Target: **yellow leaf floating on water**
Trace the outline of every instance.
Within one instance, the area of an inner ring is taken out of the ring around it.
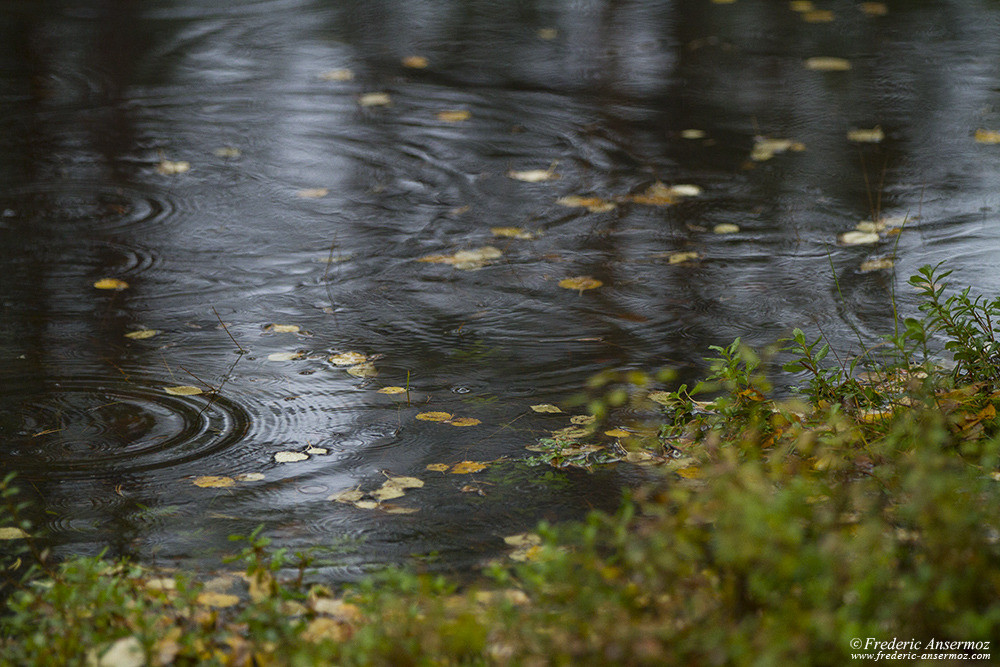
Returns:
[[[442,464],[430,464],[426,465],[425,469],[429,471],[436,472],[447,472],[451,468],[451,464]]]
[[[492,246],[485,246],[477,249],[459,251],[451,255],[432,255],[419,258],[418,262],[448,264],[462,270],[477,270],[491,263],[503,254],[499,249]]]
[[[203,393],[203,390],[194,386],[185,385],[183,386],[173,386],[164,388],[165,393],[177,396],[183,396],[198,395]]]
[[[234,480],[241,482],[246,482],[259,481],[265,479],[265,475],[262,473],[242,473],[235,476]]]
[[[118,279],[110,278],[103,278],[93,283],[93,288],[104,290],[114,290],[119,291],[130,288],[127,282]]]
[[[318,75],[321,80],[330,81],[349,81],[354,79],[354,73],[349,69],[336,69],[323,72]]]
[[[874,244],[878,242],[880,238],[878,234],[873,232],[851,231],[842,234],[838,236],[838,241],[845,245],[861,245]]]
[[[712,232],[719,235],[738,233],[740,230],[739,226],[729,223],[721,223],[714,226]]]
[[[410,476],[393,476],[388,478],[386,483],[390,483],[401,488],[421,488],[425,485],[424,481],[418,478]]]
[[[467,120],[471,117],[471,113],[466,110],[444,110],[439,112],[435,115],[437,119],[446,122],[453,122],[451,123],[461,122]]]
[[[217,608],[225,608],[234,606],[239,603],[239,599],[236,595],[211,592],[203,592],[198,594],[196,601],[199,605]]]
[[[329,193],[329,188],[315,188],[301,189],[296,192],[296,196],[302,198],[321,198],[327,196]]]
[[[831,22],[835,19],[833,11],[827,10],[819,10],[815,9],[801,13],[801,17],[805,22],[814,23],[820,23]]]
[[[186,161],[173,161],[164,159],[160,161],[156,168],[157,172],[164,175],[171,175],[183,173],[190,170],[190,163]]]
[[[30,535],[22,529],[17,527],[0,527],[0,540],[10,540],[27,538]]]
[[[308,459],[310,456],[302,452],[288,451],[283,451],[281,452],[277,452],[274,456],[275,461],[279,463],[287,463],[303,461]]]
[[[623,429],[616,428],[609,430],[605,431],[604,434],[610,437],[617,437],[615,438],[624,437],[628,437],[632,435],[632,433]]]
[[[361,491],[357,489],[350,489],[330,496],[326,499],[331,501],[352,504],[362,499],[365,494]]]
[[[789,139],[777,139],[761,136],[757,136],[754,140],[754,146],[752,150],[750,158],[754,161],[765,161],[771,159],[777,154],[789,151],[799,152],[805,150],[805,145],[799,142]]]
[[[386,481],[382,486],[371,493],[371,497],[378,501],[393,499],[405,496],[405,490]]]
[[[540,535],[533,533],[521,533],[504,537],[504,541],[507,545],[515,547],[532,546],[540,545],[542,541]]]
[[[302,359],[305,355],[300,351],[296,351],[294,352],[282,352],[272,353],[267,356],[268,361],[288,361]]]
[[[349,375],[360,378],[372,378],[378,376],[378,371],[373,363],[368,362],[359,364],[347,368],[346,371]]]
[[[265,331],[276,333],[299,333],[301,330],[298,325],[290,324],[280,324],[272,323],[264,327]]]
[[[790,9],[793,11],[802,13],[812,11],[815,9],[814,3],[810,0],[792,0],[789,4]]]
[[[356,507],[362,509],[374,509],[378,507],[378,502],[373,500],[360,500],[352,504]]]
[[[693,128],[689,128],[681,131],[680,136],[685,139],[693,140],[705,138],[706,134],[704,130]]]
[[[551,40],[555,39],[558,35],[558,30],[554,28],[542,28],[537,30],[536,34],[538,38],[545,40]]]
[[[386,106],[391,105],[391,99],[389,93],[379,92],[373,92],[369,93],[363,94],[358,98],[358,104],[363,107]]]
[[[449,471],[452,474],[466,474],[478,472],[486,468],[488,466],[483,463],[472,461],[463,461],[452,466]]]
[[[560,198],[556,200],[556,204],[563,206],[572,208],[579,207],[587,208],[590,212],[605,212],[615,209],[617,205],[613,202],[608,201],[595,197],[584,197],[572,195]]]
[[[974,134],[974,138],[976,142],[984,144],[996,144],[1000,143],[1000,131],[983,129],[977,129]]]
[[[808,70],[829,72],[838,71],[846,71],[851,69],[851,62],[843,58],[822,56],[808,58],[805,62],[805,66]]]
[[[522,171],[508,170],[507,177],[524,182],[540,182],[559,179],[560,175],[554,172],[554,165],[546,170],[539,169]]]
[[[394,395],[406,393],[406,388],[397,386],[388,386],[377,390],[377,393],[389,395]]]
[[[361,353],[353,351],[346,352],[334,355],[328,358],[328,361],[333,364],[339,366],[352,366],[365,363],[367,360],[367,356]]]
[[[676,203],[679,194],[673,189],[658,181],[649,186],[642,194],[629,196],[625,198],[634,203],[657,206],[664,206]]]
[[[859,6],[860,10],[869,17],[873,17],[884,16],[888,14],[888,6],[882,2],[862,2]]]
[[[870,129],[856,129],[850,130],[847,134],[848,140],[860,143],[878,143],[884,140],[884,133],[880,125]]]
[[[232,146],[223,146],[213,150],[213,154],[220,158],[231,159],[236,159],[241,157],[242,153],[240,149]]]
[[[140,330],[129,332],[123,335],[127,338],[135,340],[141,340],[148,339],[155,336],[161,332],[159,330],[151,329],[147,329],[143,330]]]
[[[591,289],[595,289],[602,286],[603,282],[597,279],[587,276],[580,276],[576,277],[566,278],[559,281],[558,286],[562,288],[578,291],[581,293],[585,290]]]
[[[194,479],[192,483],[196,486],[203,488],[225,488],[233,486],[235,484],[235,480],[231,477],[219,476],[201,476]]]
[[[700,258],[699,252],[691,251],[681,252],[673,253],[668,256],[668,263],[672,265],[675,264],[686,263]]]
[[[593,423],[596,421],[596,417],[593,415],[575,415],[570,418],[570,422],[575,425],[588,425]]]
[[[387,503],[381,506],[382,511],[389,514],[411,514],[420,511],[416,508],[404,507]]]
[[[562,413],[563,411],[555,405],[549,404],[538,404],[529,406],[531,410],[532,410],[538,413]]]
[[[304,451],[308,454],[315,455],[325,455],[329,453],[329,450],[326,448],[314,446],[310,446]]]
[[[660,391],[648,393],[647,398],[662,405],[668,406],[672,404],[672,398],[670,392]]]
[[[502,238],[509,238],[525,240],[535,240],[538,236],[536,233],[525,230],[519,227],[492,227],[490,231],[495,237]]]
[[[422,69],[428,67],[429,63],[428,59],[425,57],[417,55],[411,55],[402,59],[402,65],[407,68]]]
[[[892,268],[894,265],[893,259],[888,257],[884,257],[863,261],[861,264],[859,269],[861,273],[865,273]]]
[[[478,425],[482,422],[480,420],[473,418],[463,417],[461,418],[454,418],[448,421],[447,423],[452,426],[461,427],[468,427]]]
[[[424,412],[416,415],[416,419],[425,421],[444,422],[451,420],[454,416],[450,413],[446,412]]]

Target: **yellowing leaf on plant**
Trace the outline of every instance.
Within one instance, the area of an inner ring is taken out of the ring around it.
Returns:
[[[467,120],[471,117],[471,113],[467,110],[444,110],[437,112],[436,117],[438,120],[455,123]]]
[[[352,366],[364,363],[368,360],[365,354],[353,351],[346,352],[334,355],[328,358],[328,361],[333,364],[339,366]]]
[[[444,412],[435,412],[424,412],[416,415],[416,419],[425,421],[444,422],[451,420],[454,416],[450,413]]]
[[[587,208],[590,212],[606,212],[615,209],[617,205],[613,202],[608,201],[595,197],[583,197],[572,195],[560,198],[556,200],[556,204],[563,206],[572,208],[579,207]]]
[[[563,288],[578,291],[581,293],[585,290],[591,289],[595,289],[602,286],[603,282],[597,279],[587,276],[577,276],[579,277],[566,278],[559,281],[558,285]]]
[[[225,488],[233,486],[235,482],[234,478],[223,476],[201,476],[194,479],[192,483],[196,486],[204,488]]]
[[[389,93],[379,92],[373,92],[369,93],[363,94],[358,98],[358,104],[363,107],[386,106],[391,104],[391,99]]]
[[[156,167],[157,172],[164,175],[171,175],[183,173],[190,170],[190,163],[186,161],[172,161],[163,159]]]
[[[321,187],[322,188],[315,188],[301,189],[296,192],[296,196],[302,198],[321,198],[327,196],[329,193],[329,189]]]
[[[408,68],[421,69],[426,68],[429,64],[428,58],[417,55],[411,55],[402,59],[402,65]]]
[[[526,182],[540,182],[558,179],[561,176],[553,171],[554,165],[548,169],[543,170],[539,169],[522,171],[509,170],[506,175],[510,178]]]
[[[114,290],[119,291],[130,288],[127,282],[118,279],[110,278],[103,278],[93,283],[93,287],[97,289],[108,290]]]
[[[842,234],[838,236],[838,241],[845,245],[863,245],[874,244],[878,242],[880,237],[877,233],[873,233],[857,231],[850,231]]]
[[[10,540],[27,538],[30,535],[22,529],[17,527],[0,527],[0,540]]]
[[[450,464],[435,463],[433,464],[429,464],[425,466],[425,470],[436,472],[447,472],[451,468]]]
[[[865,273],[888,269],[894,267],[894,262],[892,258],[888,257],[884,257],[867,260],[862,262],[859,269],[861,273]]]
[[[353,72],[349,69],[335,69],[322,72],[318,76],[321,80],[332,81],[348,81],[353,80],[354,76]]]
[[[239,599],[236,595],[212,592],[202,592],[197,597],[196,601],[199,605],[217,608],[225,608],[234,606],[239,603]]]
[[[406,393],[406,388],[397,386],[387,386],[377,390],[377,393],[389,395],[394,395]]]
[[[740,230],[739,226],[729,223],[721,223],[714,226],[712,232],[719,235],[738,233]]]
[[[309,459],[309,456],[303,452],[289,451],[275,452],[274,458],[277,463],[286,463],[297,462]]]
[[[871,129],[856,129],[850,130],[847,134],[848,140],[860,143],[878,143],[884,140],[884,132],[879,125]]]
[[[805,63],[805,68],[815,71],[823,71],[827,72],[840,71],[846,71],[851,69],[851,63],[846,59],[835,57],[814,57],[806,59]]]
[[[691,251],[681,252],[673,253],[668,256],[668,263],[672,265],[682,263],[686,263],[700,258],[699,252]]]
[[[370,378],[378,376],[378,372],[374,364],[369,362],[347,367],[346,372],[350,375],[360,378]]]
[[[292,352],[278,352],[269,354],[266,358],[270,361],[288,361],[301,359],[304,357],[304,353],[300,351],[296,351]]]
[[[478,472],[486,468],[488,466],[483,463],[472,461],[463,461],[452,466],[449,471],[452,474],[466,474]]]
[[[135,340],[141,340],[148,339],[162,332],[154,329],[146,329],[144,330],[140,330],[129,332],[123,335],[127,338]]]
[[[534,405],[530,405],[530,409],[538,413],[562,413],[562,410],[556,406],[551,404],[538,404]]]
[[[299,333],[301,330],[299,326],[292,324],[282,324],[272,323],[264,326],[264,331],[275,333]]]
[[[181,396],[199,395],[203,393],[203,390],[197,387],[186,385],[181,386],[172,386],[164,388],[164,392],[170,395]]]
[[[492,227],[490,231],[495,237],[502,238],[509,238],[525,240],[535,240],[538,236],[536,233],[528,231],[518,227]]]
[[[1000,131],[983,129],[977,129],[974,134],[974,138],[976,142],[984,144],[996,144],[1000,143]]]

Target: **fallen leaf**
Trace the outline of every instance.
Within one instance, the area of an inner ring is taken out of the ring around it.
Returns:
[[[130,288],[127,282],[118,279],[110,278],[104,278],[93,283],[93,287],[104,290],[114,290],[119,291]]]
[[[976,142],[984,144],[996,144],[1000,143],[1000,131],[983,129],[977,129],[974,134],[974,138]]]
[[[352,366],[365,363],[367,359],[366,355],[353,351],[346,352],[334,355],[328,358],[328,361],[333,364],[339,366]]]
[[[437,112],[436,117],[439,120],[446,122],[461,122],[467,120],[471,117],[471,113],[466,110],[445,110]]]
[[[862,2],[859,6],[860,10],[869,17],[874,17],[883,16],[888,14],[888,6],[882,2]]]
[[[699,129],[692,129],[694,128],[681,131],[680,135],[682,138],[692,140],[705,138],[706,134],[703,130]]]
[[[425,469],[429,471],[438,472],[445,472],[452,468],[450,464],[435,463],[426,465]]]
[[[421,69],[425,68],[430,64],[426,57],[415,55],[411,55],[402,59],[402,65],[408,68]]]
[[[327,617],[318,617],[311,620],[298,636],[304,641],[315,644],[327,641],[339,644],[350,636],[351,630],[349,626],[335,619]]]
[[[391,99],[389,93],[379,92],[374,92],[363,94],[358,98],[358,104],[363,107],[386,106],[391,104]]]
[[[533,240],[539,237],[537,234],[518,227],[492,227],[490,231],[495,237],[504,238],[511,238],[525,240]]]
[[[485,494],[479,486],[471,485],[466,484],[460,488],[460,492],[467,493],[474,493],[481,496],[485,496]]]
[[[321,198],[327,196],[329,193],[329,188],[319,188],[300,189],[296,192],[296,196],[302,198]]]
[[[814,23],[819,23],[832,22],[834,19],[834,13],[829,10],[814,10],[807,11],[802,13],[801,17],[805,22]]]
[[[219,476],[201,476],[194,479],[192,483],[196,486],[203,488],[225,488],[233,486],[235,484],[235,480],[231,477]]]
[[[712,231],[716,234],[727,234],[738,233],[740,230],[739,226],[729,223],[721,223],[714,226]]]
[[[861,273],[865,273],[892,268],[894,265],[893,259],[888,257],[884,257],[863,261],[861,264],[859,269]]]
[[[387,386],[377,390],[377,393],[389,395],[393,395],[402,394],[407,392],[406,388],[397,386]]]
[[[558,285],[563,288],[578,291],[581,293],[585,290],[598,288],[602,286],[603,282],[597,279],[587,276],[577,276],[579,277],[566,278],[559,281]]]
[[[17,527],[0,527],[0,540],[10,540],[27,538],[30,535],[22,529]]]
[[[575,415],[570,418],[570,422],[575,425],[588,425],[594,423],[597,418],[593,415]]]
[[[326,448],[314,446],[310,446],[306,448],[305,453],[312,455],[327,455],[330,451]]]
[[[293,352],[278,352],[269,354],[266,358],[270,361],[288,361],[301,359],[304,357],[304,353],[300,351]]]
[[[845,245],[864,245],[877,243],[880,239],[879,235],[875,233],[856,231],[850,231],[842,234],[838,236],[838,241]]]
[[[416,415],[416,419],[425,421],[440,422],[445,422],[450,420],[454,417],[452,414],[445,412],[435,412],[424,412]]]
[[[556,200],[556,204],[567,207],[581,207],[586,208],[591,212],[605,212],[615,209],[617,205],[613,202],[608,201],[595,197],[583,197],[572,195],[570,196],[562,197]]]
[[[345,371],[350,375],[360,378],[370,378],[375,377],[379,374],[376,368],[372,363],[368,362],[348,367]]]
[[[754,140],[754,146],[752,150],[750,158],[754,161],[765,161],[773,158],[776,154],[783,153],[787,151],[799,151],[804,150],[805,146],[799,142],[789,139],[777,139],[761,136],[757,136]]]
[[[346,490],[328,497],[327,500],[344,503],[352,504],[362,499],[365,494],[357,489],[349,489],[351,490]]]
[[[855,129],[851,130],[846,134],[849,141],[864,143],[878,143],[884,140],[884,133],[880,125],[870,129]]]
[[[702,189],[699,186],[691,184],[677,184],[669,187],[669,191],[674,195],[680,197],[687,197],[698,196],[702,193]]]
[[[354,76],[353,72],[349,69],[335,69],[323,72],[318,75],[321,80],[332,81],[348,81],[353,80]]]
[[[551,404],[538,404],[529,406],[531,410],[540,413],[562,413],[562,410],[556,406]]]
[[[197,387],[191,386],[173,386],[169,387],[165,387],[164,390],[168,395],[183,396],[198,395],[203,393],[203,390]]]
[[[388,478],[386,483],[390,483],[401,488],[422,488],[425,484],[423,480],[410,476],[393,476]]]
[[[537,30],[536,34],[540,39],[547,40],[551,40],[555,39],[558,35],[557,29],[553,28],[542,28]]]
[[[544,170],[539,169],[522,171],[508,170],[507,177],[524,182],[540,182],[559,179],[561,175],[554,173],[552,166],[548,169]]]
[[[466,474],[478,472],[486,468],[487,464],[471,461],[464,461],[454,465],[450,468],[449,472],[453,474]]]
[[[672,404],[672,397],[670,393],[665,391],[656,391],[648,394],[647,398],[662,405],[668,406]]]
[[[378,502],[371,500],[359,500],[352,504],[359,509],[374,509],[378,507]]]
[[[851,63],[846,59],[835,57],[810,57],[805,62],[805,67],[809,70],[830,72],[835,71],[846,71],[851,69]]]
[[[380,509],[387,514],[411,514],[420,511],[416,508],[404,507],[388,503],[386,503],[381,505]]]
[[[502,256],[502,251],[492,246],[486,246],[476,249],[459,251],[451,255],[432,255],[419,258],[418,262],[448,264],[462,270],[477,270],[489,264],[494,260]]]
[[[810,0],[791,0],[788,7],[793,11],[802,13],[812,11],[815,9],[814,3]]]
[[[686,479],[698,479],[701,475],[701,470],[696,466],[686,466],[688,467],[681,468],[675,471],[678,475]]]
[[[241,150],[235,147],[229,146],[223,146],[215,149],[212,153],[218,157],[228,159],[236,159],[242,156]]]
[[[615,428],[604,432],[605,435],[618,438],[623,437],[631,437],[632,433],[623,429]]]
[[[88,664],[92,664],[96,667],[142,667],[147,664],[145,650],[139,638],[134,636],[129,636],[117,640],[96,660],[88,660]]]
[[[532,546],[536,546],[542,544],[542,539],[538,534],[532,533],[522,533],[503,537],[504,541],[507,545],[515,547]]]
[[[387,481],[382,486],[371,493],[371,497],[378,501],[393,499],[401,497],[405,495],[405,491],[401,488],[392,484]]]
[[[289,451],[283,451],[281,452],[277,452],[274,456],[275,461],[279,463],[286,463],[297,462],[309,459],[309,456],[303,452]]]
[[[124,337],[135,340],[144,340],[155,336],[162,331],[151,329],[146,329],[144,330],[140,330],[134,331],[124,334]]]
[[[157,172],[164,175],[171,175],[183,173],[190,170],[190,163],[186,161],[172,161],[163,159],[156,167]]]
[[[650,186],[641,194],[628,196],[626,199],[635,203],[647,205],[662,206],[674,204],[677,200],[678,195],[675,191],[661,182],[657,181]]]
[[[462,417],[464,418],[454,418],[447,422],[449,425],[459,427],[468,427],[478,425],[482,422],[478,419],[472,418]]]
[[[265,475],[262,473],[243,473],[235,476],[234,479],[240,482],[246,482],[259,481],[265,479]]]
[[[236,595],[212,592],[203,592],[198,595],[196,600],[198,604],[215,608],[225,608],[234,606],[239,603],[239,599]]]
[[[684,263],[699,259],[700,257],[699,253],[692,251],[688,251],[684,252],[671,253],[668,257],[668,263],[672,265],[675,264]]]
[[[299,333],[301,330],[298,325],[290,324],[280,324],[272,323],[264,326],[264,331],[275,333]]]

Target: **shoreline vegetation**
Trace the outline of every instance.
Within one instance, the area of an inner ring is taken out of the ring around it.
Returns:
[[[637,446],[668,461],[661,481],[630,492],[615,515],[593,513],[585,522],[541,527],[515,544],[520,557],[489,565],[475,583],[459,586],[447,577],[393,570],[340,591],[310,582],[309,557],[271,548],[259,531],[242,538],[241,575],[227,591],[183,573],[79,557],[52,566],[35,547],[9,475],[4,481],[0,527],[9,544],[22,544],[22,572],[0,616],[0,665],[146,665],[691,664],[700,665],[844,664],[867,643],[928,647],[930,641],[988,647],[977,654],[1000,654],[990,642],[1000,636],[1000,346],[1000,301],[949,290],[941,267],[925,267],[909,280],[923,295],[919,316],[902,318],[881,346],[862,348],[857,358],[837,360],[826,345],[796,329],[781,349],[787,371],[802,379],[793,398],[774,399],[757,354],[737,342],[713,349],[709,375],[702,384],[654,393],[662,409],[658,433]],[[590,411],[598,417],[627,400],[651,398],[650,381],[642,374],[601,378]],[[558,449],[578,444],[544,440],[545,463],[559,459]]]

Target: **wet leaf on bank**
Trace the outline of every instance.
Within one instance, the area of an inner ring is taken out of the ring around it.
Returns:
[[[28,538],[29,534],[22,529],[17,527],[0,527],[0,540],[11,540]]]
[[[740,230],[739,226],[729,223],[721,223],[714,226],[712,232],[719,235],[738,233]]]
[[[425,57],[417,55],[409,55],[411,56],[404,57],[401,62],[404,67],[416,69],[422,69],[428,67],[430,61]]]
[[[805,62],[805,67],[810,70],[827,72],[842,71],[846,71],[851,69],[851,63],[847,59],[836,57],[828,57],[821,56],[808,58]]]
[[[172,386],[164,388],[164,392],[170,395],[181,396],[199,395],[203,393],[202,389],[194,386],[186,385],[180,386]]]
[[[389,395],[395,395],[402,394],[407,392],[406,388],[397,386],[387,386],[377,390],[377,393]]]
[[[355,351],[349,351],[330,356],[327,360],[331,363],[338,366],[353,366],[367,362],[368,359],[366,355]]]
[[[566,278],[559,281],[558,286],[562,288],[577,291],[582,294],[583,291],[590,289],[595,289],[602,286],[603,282],[589,276],[579,276],[577,277]]]
[[[309,455],[302,452],[292,451],[275,452],[274,459],[277,463],[287,463],[298,462],[309,459]]]
[[[156,168],[157,172],[163,175],[172,175],[184,173],[190,170],[190,163],[186,161],[174,161],[163,159],[158,164]]]
[[[851,231],[838,235],[838,241],[844,245],[865,245],[877,243],[880,239],[879,235],[873,232]]]
[[[296,191],[296,196],[300,198],[321,198],[327,196],[329,193],[329,189],[324,187],[317,188],[309,188]]]
[[[203,488],[227,488],[235,485],[235,481],[233,478],[224,476],[201,476],[194,479],[192,483],[196,486]]]
[[[239,597],[235,595],[222,593],[210,592],[203,592],[198,594],[196,600],[199,605],[217,608],[225,608],[234,606],[239,603]]]
[[[436,263],[447,264],[461,270],[477,270],[492,263],[503,254],[499,249],[492,246],[485,246],[477,249],[459,251],[451,255],[431,255],[420,258],[416,261],[427,263]]]
[[[417,414],[415,418],[419,420],[437,422],[445,422],[450,420],[454,417],[451,413],[445,412],[424,412]]]
[[[532,411],[539,413],[550,413],[554,414],[563,412],[561,409],[554,405],[550,404],[537,404],[529,406]]]
[[[555,164],[546,169],[538,169],[521,171],[511,170],[507,171],[507,176],[512,179],[532,183],[559,179],[560,175],[554,172]]]
[[[143,329],[145,330],[140,330],[129,332],[123,335],[127,338],[135,340],[143,340],[151,338],[162,332],[160,330],[150,329]]]
[[[869,259],[862,262],[859,269],[861,273],[866,273],[893,268],[894,262],[892,258],[888,257]]]
[[[452,474],[466,474],[478,472],[486,468],[487,464],[473,461],[463,461],[452,466],[449,471]]]
[[[613,202],[604,200],[597,197],[584,197],[573,195],[557,198],[556,204],[567,207],[574,208],[580,207],[584,208],[593,213],[606,212],[614,209],[618,206]]]
[[[387,106],[391,104],[391,98],[389,94],[384,92],[373,92],[369,93],[363,94],[358,98],[358,104],[363,107]]]
[[[111,278],[103,278],[93,283],[93,288],[104,290],[111,290],[120,291],[129,288],[129,284],[122,280]]]
[[[348,69],[335,69],[322,72],[318,76],[321,80],[330,81],[338,81],[340,82],[353,80],[354,74],[352,70]]]
[[[283,324],[271,323],[264,326],[264,331],[274,333],[299,333],[301,330],[298,325],[290,324]]]
[[[292,352],[278,352],[269,354],[266,358],[270,361],[288,361],[301,359],[305,356],[303,352],[299,351]]]
[[[1000,131],[994,130],[989,130],[980,128],[975,131],[974,138],[976,142],[984,144],[1000,144]]]
[[[435,464],[429,464],[425,466],[426,470],[434,472],[447,472],[451,468],[451,464],[445,464],[437,463]]]
[[[519,227],[492,227],[490,230],[493,236],[500,238],[510,238],[524,240],[534,240],[538,238],[538,234],[531,232]]]
[[[443,110],[436,113],[436,118],[441,121],[454,123],[466,121],[471,117],[471,113],[466,110]]]
[[[378,371],[376,367],[371,362],[367,362],[348,367],[346,371],[349,375],[360,378],[370,378],[377,377]]]
[[[852,129],[847,134],[848,140],[860,143],[879,143],[884,140],[884,132],[880,126],[869,129]]]

